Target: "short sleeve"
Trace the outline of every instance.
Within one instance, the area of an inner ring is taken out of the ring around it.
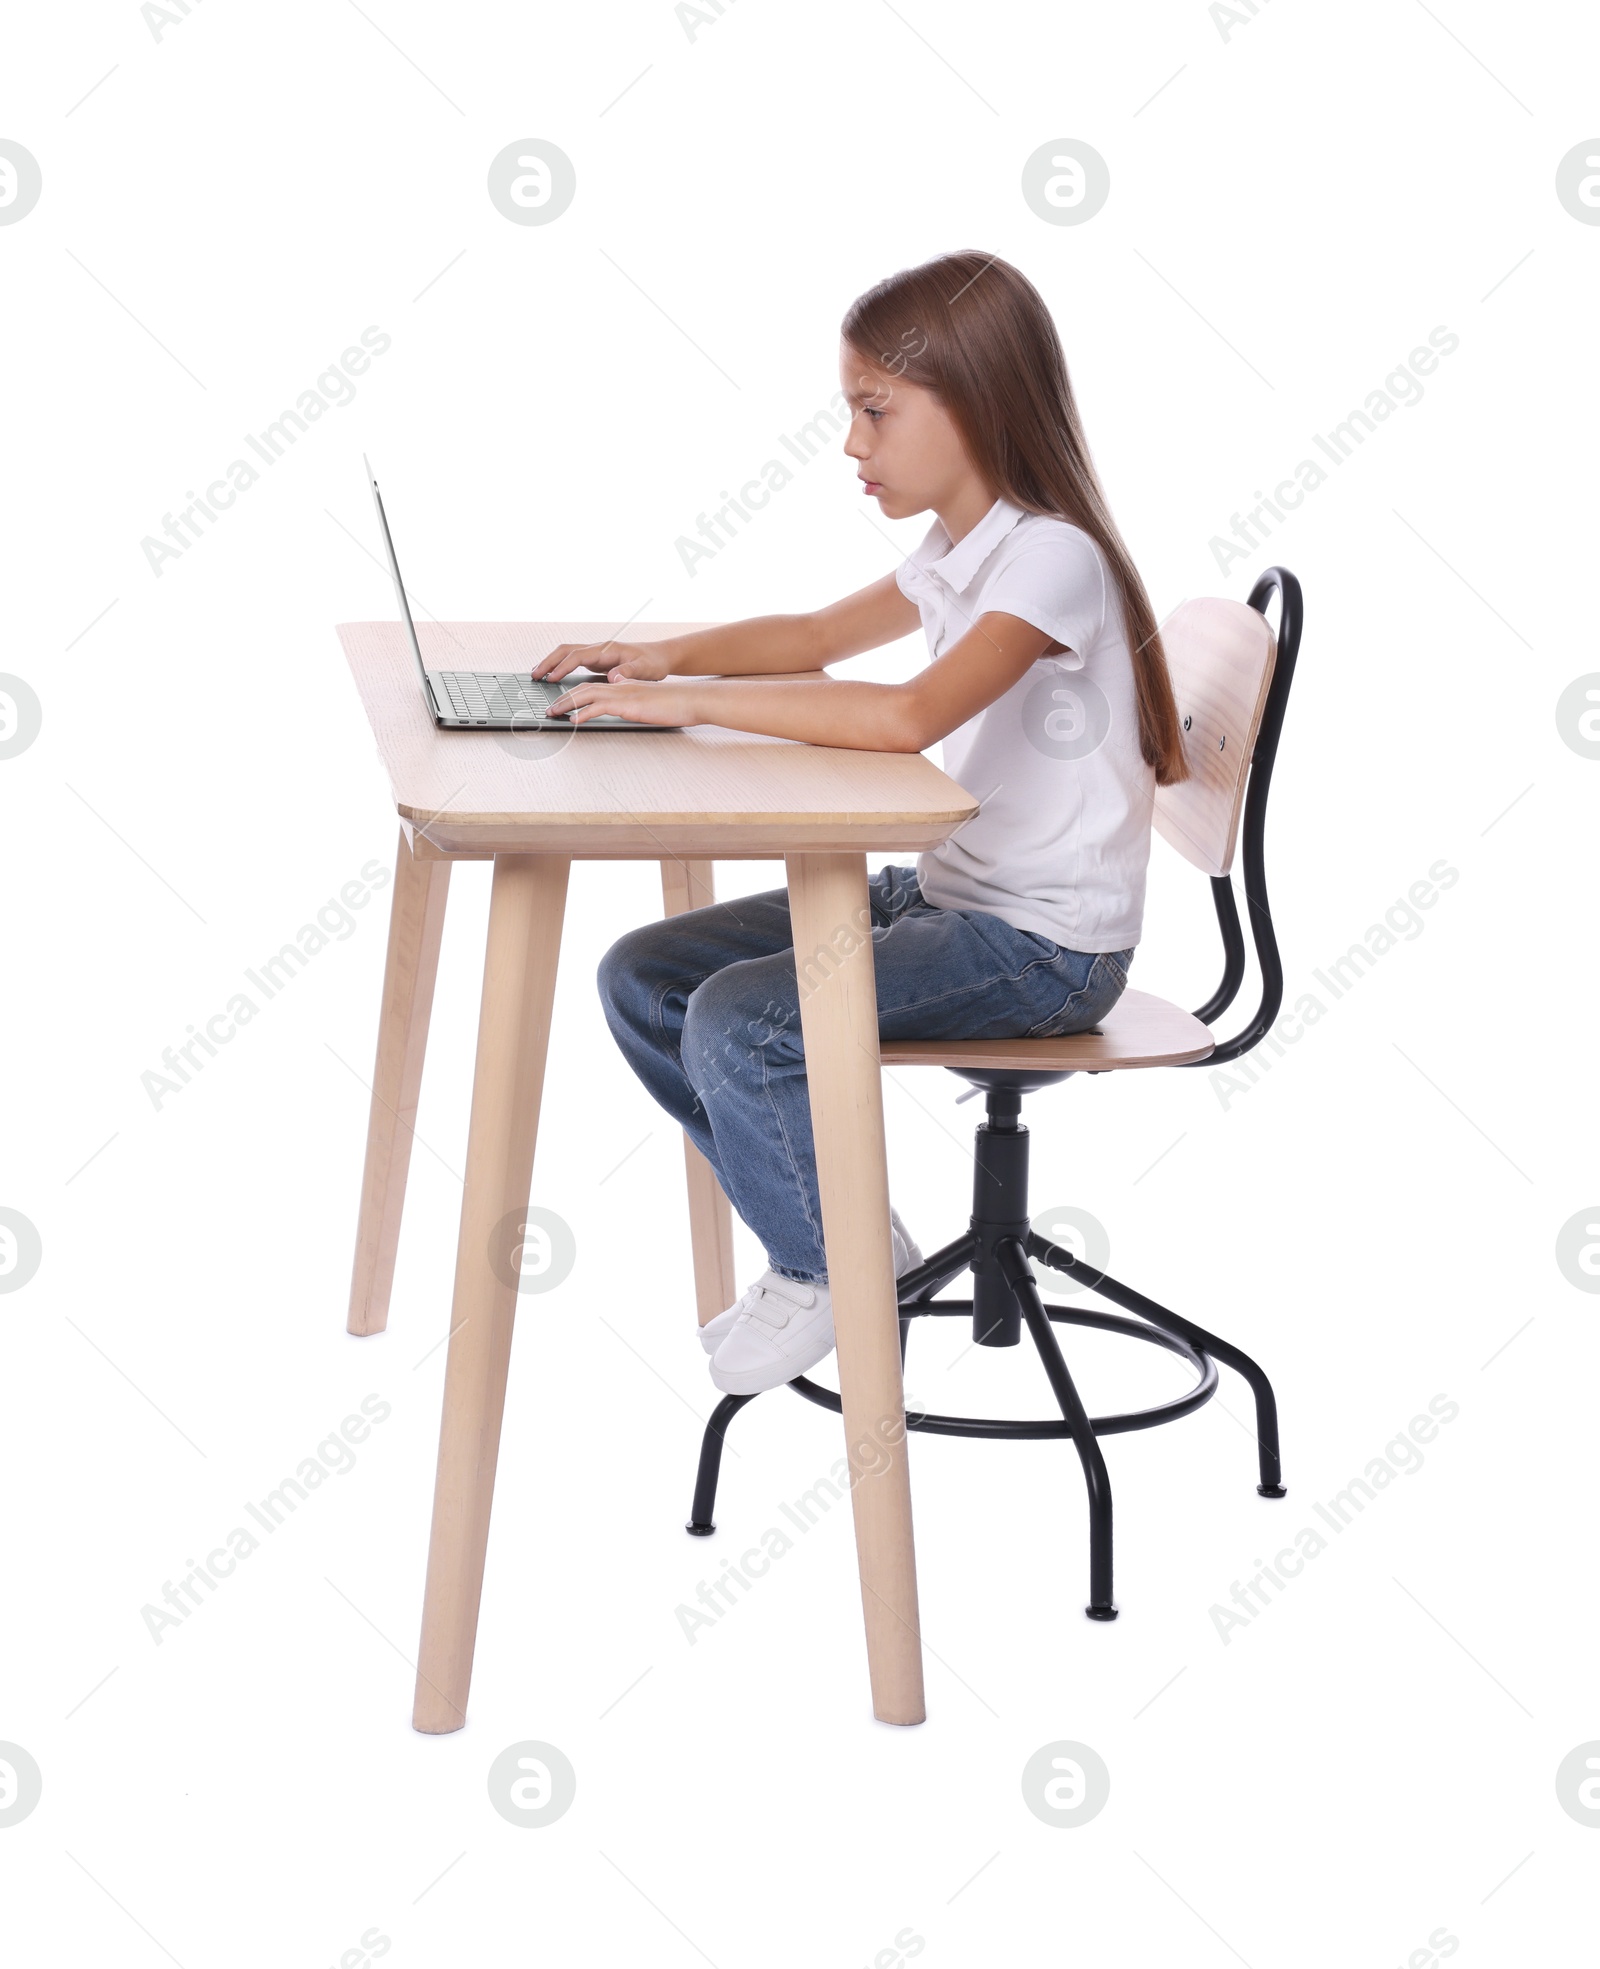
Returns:
[[[977,612],[1004,612],[1035,625],[1070,653],[1049,659],[1060,667],[1078,669],[1104,629],[1106,610],[1106,588],[1102,556],[1087,534],[1063,524],[1048,535],[1024,541],[984,586]]]

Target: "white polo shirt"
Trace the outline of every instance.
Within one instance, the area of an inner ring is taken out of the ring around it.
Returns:
[[[1116,952],[1137,946],[1141,933],[1156,776],[1140,752],[1134,673],[1117,589],[1098,546],[1082,528],[1054,518],[1028,514],[1003,498],[954,546],[939,519],[898,572],[898,586],[918,606],[931,657],[936,659],[987,612],[1002,611],[1034,624],[1063,646],[1065,654],[1041,657],[1008,691],[942,741],[942,767],[980,802],[980,812],[916,864],[921,892],[938,907],[977,909],[1082,953]]]

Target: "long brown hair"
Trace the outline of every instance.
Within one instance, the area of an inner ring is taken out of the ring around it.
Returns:
[[[1163,787],[1190,777],[1166,659],[1147,592],[1111,515],[1087,447],[1055,324],[1041,295],[1020,271],[1002,259],[974,251],[957,251],[895,273],[856,299],[841,324],[842,338],[867,364],[933,392],[955,422],[975,469],[999,494],[1024,511],[1058,518],[1082,528],[1100,547],[1119,587],[1135,674],[1142,756]]]

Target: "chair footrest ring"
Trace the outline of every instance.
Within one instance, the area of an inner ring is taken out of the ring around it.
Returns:
[[[1166,1403],[1121,1414],[1089,1418],[1096,1436],[1131,1432],[1173,1421],[1198,1409],[1215,1394],[1219,1382],[1216,1364],[1206,1352],[1137,1319],[1092,1308],[1045,1306],[1051,1322],[1095,1327],[1158,1345],[1190,1362],[1200,1376],[1192,1389]],[[1017,1440],[1068,1438],[1071,1429],[1061,1416],[1036,1421],[1001,1418],[978,1418],[906,1411],[907,1430],[954,1437]],[[813,1404],[842,1413],[840,1395],[799,1375],[784,1385]],[[900,1315],[972,1313],[971,1300],[903,1306]]]

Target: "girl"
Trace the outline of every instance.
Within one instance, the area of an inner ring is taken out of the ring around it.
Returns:
[[[1141,929],[1154,788],[1187,778],[1177,714],[1151,603],[1110,515],[1087,449],[1056,330],[1038,291],[1004,260],[960,251],[892,276],[857,299],[842,322],[841,385],[850,420],[845,446],[868,498],[889,519],[934,512],[924,540],[897,572],[810,614],[769,615],[647,644],[607,644],[608,679],[575,685],[552,709],[685,726],[707,723],[828,746],[918,753],[943,740],[943,766],[980,804],[980,812],[914,866],[884,866],[868,883],[882,1037],[1058,1037],[1097,1025],[1121,996]],[[701,1333],[717,1388],[749,1395],[803,1374],[834,1346],[787,892],[783,887],[653,922],[618,939],[597,973],[607,1023],[636,1074],[710,1161],[728,1198],[765,1247],[770,1268]],[[823,666],[897,640],[921,624],[932,661],[906,684],[825,678]],[[531,674],[559,679],[584,661],[589,646],[560,645]],[[893,1212],[896,1270],[921,1263],[921,1254]]]

